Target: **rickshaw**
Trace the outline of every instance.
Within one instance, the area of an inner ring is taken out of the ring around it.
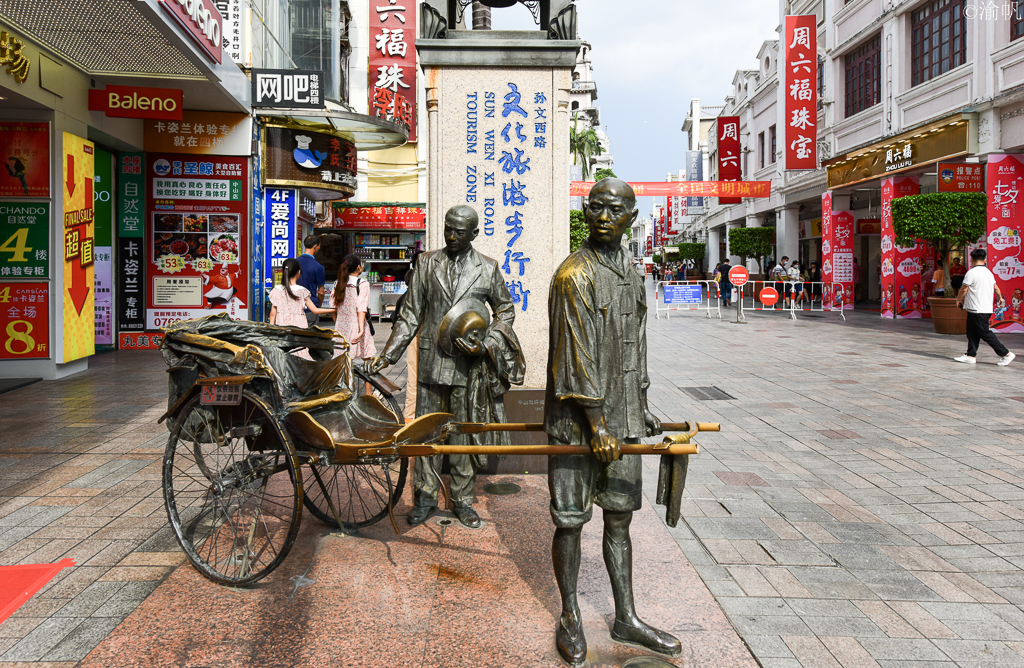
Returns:
[[[187,558],[202,575],[215,582],[236,587],[249,586],[270,574],[286,557],[298,534],[303,507],[324,524],[350,533],[388,517],[397,533],[393,510],[401,496],[408,473],[408,457],[441,454],[584,454],[587,446],[531,446],[445,445],[449,435],[504,431],[543,431],[540,424],[490,424],[457,422],[447,413],[426,414],[406,425],[394,395],[401,389],[382,376],[368,373],[347,355],[348,343],[333,330],[316,327],[304,329],[232,320],[224,313],[167,326],[161,348],[169,369],[169,408],[159,421],[167,421],[170,435],[163,461],[163,489],[169,522]],[[719,430],[717,424],[683,423],[662,425],[666,431],[682,431],[655,445],[625,445],[622,452],[663,455],[657,502],[667,504],[669,524],[676,524],[689,455],[699,451],[690,439],[699,431]],[[291,353],[306,350],[310,360]]]

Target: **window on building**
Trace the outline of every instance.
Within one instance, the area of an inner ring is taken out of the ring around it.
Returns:
[[[772,125],[769,129],[769,163],[773,165],[776,161],[776,126]]]
[[[823,107],[823,101],[825,89],[824,78],[825,60],[823,56],[818,56],[817,63],[818,67],[817,72],[817,107],[820,111]]]
[[[1024,37],[1024,3],[1017,3],[1015,11],[1011,20],[1011,41],[1019,38]]]
[[[759,168],[765,168],[765,132],[758,133],[758,164]]]
[[[966,29],[964,10],[964,0],[932,0],[911,14],[912,34],[912,85],[916,86],[966,63]]]
[[[880,76],[881,72],[880,61],[880,35],[877,35],[853,52],[845,56],[845,116],[850,117],[880,102]]]

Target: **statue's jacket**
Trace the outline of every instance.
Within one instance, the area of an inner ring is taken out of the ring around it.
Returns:
[[[588,240],[559,266],[552,278],[549,295],[550,337],[545,408],[545,431],[553,438],[565,443],[584,444],[589,442],[589,427],[580,407],[601,407],[607,427],[618,439],[643,438],[646,434],[645,416],[647,388],[650,384],[647,367],[646,317],[647,309],[644,285],[621,248],[610,258],[597,251]]]

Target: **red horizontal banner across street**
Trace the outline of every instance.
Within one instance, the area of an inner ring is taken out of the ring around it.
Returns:
[[[768,198],[771,193],[771,181],[684,181],[682,182],[628,182],[637,196],[681,196],[704,197],[735,197]],[[586,196],[595,183],[587,181],[575,181],[570,183],[570,196]]]

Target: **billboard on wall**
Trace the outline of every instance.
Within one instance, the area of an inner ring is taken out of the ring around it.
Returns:
[[[1024,229],[1024,207],[1019,202],[1019,195],[1024,186],[1024,162],[1017,155],[990,155],[987,169],[986,188],[988,195],[987,219],[987,237],[988,265],[995,276],[1006,304],[995,309],[991,322],[994,329],[1006,332],[1024,332],[1024,258],[1022,252],[1021,234]]]
[[[95,252],[94,163],[95,151],[93,143],[66,131],[63,135],[62,162],[62,219],[63,281],[62,285],[63,343],[60,347],[57,362],[65,363],[95,354],[95,309],[94,274]]]
[[[979,164],[937,163],[937,192],[983,192],[985,188],[983,176],[983,166]]]
[[[263,184],[287,187],[306,188],[311,195],[322,200],[340,199],[354,195],[357,185],[357,150],[352,142],[336,135],[304,129],[267,124],[263,128],[261,164]]]
[[[371,115],[396,122],[409,130],[409,142],[415,142],[417,138],[416,130],[417,70],[415,43],[417,28],[417,2],[385,3],[375,0],[369,0],[370,26],[370,49],[368,72],[369,109]]]
[[[881,207],[881,242],[882,260],[880,272],[882,302],[881,317],[886,318],[921,318],[924,311],[929,310],[925,287],[922,283],[922,263],[927,255],[925,243],[917,241],[911,246],[901,246],[896,242],[892,219],[891,205],[893,200],[901,197],[918,194],[920,190],[917,177],[891,177],[882,180]]]
[[[49,358],[49,284],[45,282],[0,282],[0,353],[0,359],[16,359]]]
[[[146,330],[154,330],[175,322],[226,312],[234,319],[248,319],[249,284],[248,269],[248,158],[213,156],[208,157],[168,154],[148,154],[146,174],[148,179],[146,255]]]
[[[718,120],[717,145],[719,181],[742,181],[742,174],[740,161],[739,116],[720,116]],[[740,197],[719,197],[719,204],[736,204],[742,201]]]
[[[350,206],[345,203],[335,203],[333,210],[333,227],[341,229],[366,230],[396,230],[423,231],[426,227],[424,207],[398,206]]]
[[[50,140],[48,123],[31,123],[15,121],[0,121],[0,160],[3,160],[3,169],[0,169],[0,197],[50,197]]]

